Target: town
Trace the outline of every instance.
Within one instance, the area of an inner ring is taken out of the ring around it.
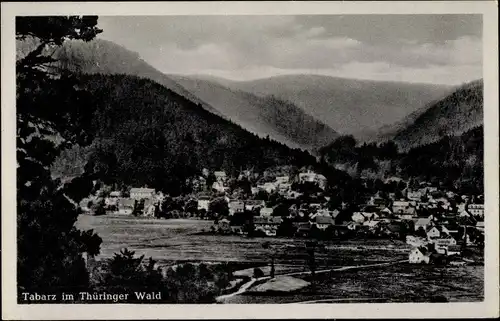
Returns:
[[[82,212],[91,215],[124,215],[148,218],[188,218],[206,220],[213,220],[214,224],[207,233],[227,235],[308,238],[323,240],[348,239],[391,239],[404,241],[412,247],[407,256],[410,263],[421,264],[437,263],[460,257],[463,250],[468,247],[484,247],[484,204],[482,195],[468,195],[445,189],[427,182],[406,181],[399,177],[392,176],[382,180],[374,180],[373,194],[363,195],[363,203],[350,206],[343,202],[336,202],[327,191],[328,182],[325,176],[307,168],[281,167],[259,173],[248,170],[241,171],[235,178],[222,171],[202,170],[202,174],[186,181],[191,190],[190,194],[172,197],[149,187],[136,187],[114,190],[112,186],[96,185],[95,193],[79,202]],[[373,183],[368,178],[362,176],[361,180],[366,186]]]

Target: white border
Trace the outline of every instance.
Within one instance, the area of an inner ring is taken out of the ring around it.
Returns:
[[[2,52],[1,59],[2,81],[1,91],[2,103],[1,111],[2,153],[2,318],[9,319],[152,319],[156,318],[175,319],[306,318],[423,318],[427,317],[440,318],[499,317],[499,237],[498,233],[499,219],[499,195],[498,84],[498,10],[496,1],[401,1],[397,2],[200,2],[187,2],[167,3],[163,2],[53,3],[49,2],[27,3],[1,3]],[[478,303],[432,303],[353,304],[276,305],[272,304],[258,305],[129,305],[124,304],[92,305],[16,305],[16,209],[15,112],[15,55],[14,16],[19,15],[60,15],[81,14],[112,15],[217,15],[221,14],[242,15],[340,14],[396,14],[463,13],[483,14],[483,52],[485,139],[485,214],[486,236],[485,265],[485,301]]]

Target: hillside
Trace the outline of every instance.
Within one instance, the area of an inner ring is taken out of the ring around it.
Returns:
[[[58,64],[64,68],[76,72],[90,74],[123,74],[141,77],[154,81],[168,88],[179,95],[180,95],[210,111],[217,114],[217,110],[208,104],[198,99],[174,81],[164,74],[160,72],[140,58],[138,54],[107,40],[97,39],[89,42],[77,41],[67,41],[53,53],[53,57],[58,60]]]
[[[404,149],[414,146],[431,143],[446,135],[452,136],[456,136],[471,129],[483,124],[483,83],[481,79],[467,84],[457,89],[449,95],[433,104],[424,111],[414,115],[409,116],[406,122],[407,126],[403,127],[395,132],[392,136],[393,140]]]
[[[219,113],[248,130],[261,136],[267,136],[291,146],[313,150],[326,144],[338,136],[336,132],[324,124],[315,119],[290,102],[284,101],[272,96],[264,96],[260,97],[249,93],[237,90],[232,90],[220,84],[207,80],[196,79],[187,77],[169,75],[175,81],[201,100],[205,101],[218,110]]]
[[[221,80],[215,77],[193,76],[198,78],[211,79],[233,90],[245,91],[260,96],[273,95],[280,99],[292,102],[306,113],[323,122],[336,131],[342,134],[353,134],[361,131],[376,130],[383,126],[395,123],[432,101],[444,97],[450,88],[446,86],[439,85],[417,84],[397,82],[387,82],[351,79],[314,75],[287,75],[249,81],[239,81]]]
[[[85,88],[92,93],[94,112],[92,133],[95,137],[92,148],[88,149],[88,153],[75,151],[65,154],[69,159],[60,158],[52,169],[56,176],[73,176],[84,171],[65,164],[84,164],[92,172],[110,182],[120,182],[137,186],[148,185],[174,194],[179,192],[186,178],[198,172],[203,168],[218,169],[234,172],[242,168],[264,169],[269,166],[294,164],[298,166],[314,164],[316,160],[309,153],[298,150],[293,150],[282,144],[266,139],[261,139],[238,126],[207,111],[200,106],[180,96],[159,84],[152,81],[131,76],[119,75],[82,75],[81,80]],[[75,161],[79,154],[85,161]],[[72,173],[64,173],[67,168],[72,168]]]
[[[432,143],[419,146],[411,149],[406,153],[401,155],[399,163],[402,173],[409,176],[416,177],[429,181],[440,182],[448,186],[452,186],[466,193],[470,192],[482,194],[484,186],[484,133],[483,126],[479,125],[461,133],[460,135],[450,136],[446,136]]]

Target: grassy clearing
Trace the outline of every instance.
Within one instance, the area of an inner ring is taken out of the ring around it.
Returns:
[[[183,261],[226,262],[239,262],[240,268],[263,266],[268,265],[270,252],[262,247],[262,243],[269,241],[274,245],[280,248],[276,254],[276,263],[284,265],[296,265],[303,266],[308,257],[306,252],[304,239],[274,238],[247,238],[239,236],[207,235],[196,234],[202,230],[208,230],[213,223],[209,221],[182,219],[174,219],[168,220],[113,216],[95,216],[81,215],[77,223],[78,227],[82,229],[94,229],[103,240],[100,258],[109,258],[116,252],[125,247],[135,251],[140,255],[153,258],[164,264]],[[327,244],[326,249],[317,252],[316,259],[319,267],[331,267],[362,264],[366,262],[371,263],[386,262],[403,257],[407,254],[380,249],[367,251],[366,247],[380,247],[388,242],[395,247],[393,242],[382,240],[369,240],[367,241],[350,241],[334,242]],[[400,243],[395,246],[405,246]]]

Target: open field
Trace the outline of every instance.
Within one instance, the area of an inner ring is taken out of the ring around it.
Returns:
[[[205,235],[195,234],[203,230],[208,230],[213,223],[209,221],[182,219],[172,219],[168,220],[139,218],[122,216],[96,216],[80,215],[76,226],[81,229],[94,229],[103,240],[101,247],[101,254],[98,258],[106,258],[126,247],[148,257],[152,257],[162,263],[168,263],[180,261],[246,262],[254,266],[268,265],[270,251],[262,247],[263,242],[270,241],[276,248],[276,263],[284,265],[295,265],[303,266],[308,257],[305,247],[305,240],[301,239],[279,238],[248,238],[239,236]],[[383,249],[380,247],[389,245],[401,250],[408,247],[401,242],[394,242],[383,240],[358,241],[327,242],[325,249],[316,251],[316,260],[319,267],[331,267],[392,261],[406,257],[406,252]]]

